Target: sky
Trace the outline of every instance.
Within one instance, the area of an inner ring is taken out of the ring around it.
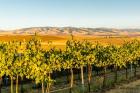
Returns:
[[[39,27],[52,26],[63,27],[67,26],[80,27],[89,27],[94,28],[99,27],[120,28],[140,28],[140,0],[0,0],[0,29],[13,29],[29,27]]]

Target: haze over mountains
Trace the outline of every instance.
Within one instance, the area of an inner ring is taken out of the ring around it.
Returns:
[[[121,29],[105,28],[84,28],[68,27],[32,27],[30,28],[24,28],[15,30],[9,31],[0,30],[0,35],[33,35],[35,32],[39,34],[40,35],[71,35],[69,34],[78,35],[86,35],[101,36],[140,36],[140,29]]]

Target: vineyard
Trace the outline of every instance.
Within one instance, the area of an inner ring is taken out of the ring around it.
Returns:
[[[50,48],[46,50],[42,46],[42,42],[36,34],[28,41],[14,41],[0,42],[0,89],[1,93],[91,93],[96,90],[100,90],[107,87],[110,81],[111,84],[108,86],[112,86],[122,79],[128,80],[132,78],[137,76],[140,63],[140,41],[134,40],[126,42],[119,46],[111,44],[104,46],[97,42],[93,43],[87,40],[80,41],[73,39],[73,35],[66,43],[65,49],[58,49],[52,46],[51,42],[48,42],[47,46]],[[31,91],[25,91],[24,84],[30,85],[25,88],[29,88],[33,82],[35,89],[39,89],[42,90],[37,92]],[[3,86],[5,86],[3,83],[5,77],[9,78],[9,83],[7,84],[9,92],[4,92]],[[94,81],[94,87],[92,86]],[[77,86],[77,92],[75,89]],[[65,90],[62,92],[61,89]]]

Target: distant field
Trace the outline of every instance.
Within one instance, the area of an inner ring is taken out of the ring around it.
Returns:
[[[130,41],[134,39],[136,39],[140,40],[140,37],[111,37],[95,36],[74,36],[74,39],[81,40],[87,40],[93,42],[93,43],[98,42],[104,45],[109,44],[113,44],[120,45],[124,43],[124,41]],[[48,41],[51,41],[52,42],[52,46],[56,47],[57,48],[61,48],[61,49],[65,48],[66,41],[72,38],[70,37],[72,36],[56,36],[42,35],[43,36],[38,36],[38,38],[39,38],[43,41],[42,46],[43,44],[43,48],[47,48],[48,46]],[[27,41],[32,38],[32,35],[8,35],[4,36],[0,36],[0,41],[7,41],[16,40],[21,41],[25,40]]]

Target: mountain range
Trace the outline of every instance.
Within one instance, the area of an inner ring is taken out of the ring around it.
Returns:
[[[140,29],[123,29],[107,28],[84,28],[68,27],[33,27],[29,28],[25,28],[13,30],[7,31],[9,30],[5,31],[7,30],[0,30],[0,35],[32,35],[36,33],[38,33],[40,35],[71,35],[69,34],[78,35],[86,35],[101,36],[140,36]]]

